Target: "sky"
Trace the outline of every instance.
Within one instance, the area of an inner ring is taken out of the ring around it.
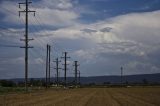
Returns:
[[[67,76],[74,76],[74,71],[73,62],[78,60],[80,65],[79,68],[82,76],[93,76],[116,75],[120,75],[120,67],[124,68],[124,75],[143,74],[160,73],[160,17],[160,0],[32,0],[32,4],[29,5],[29,10],[34,10],[37,14],[29,13],[29,38],[33,38],[35,40],[29,41],[29,45],[35,47],[29,49],[29,78],[37,77],[35,78],[45,77],[46,49],[47,44],[51,45],[51,76],[54,77],[56,73],[54,60],[58,57],[62,61],[60,65],[62,69],[64,61],[60,58],[64,56],[63,52],[68,52],[68,56],[71,57],[68,61],[68,67]],[[24,4],[19,7],[18,3],[26,1],[24,0],[0,0],[0,79],[9,78],[24,78],[24,49],[19,47],[24,47],[24,42],[19,39],[24,39],[25,31],[25,14],[21,13],[19,18],[19,11],[25,10]],[[64,76],[64,71],[60,69],[60,76]]]

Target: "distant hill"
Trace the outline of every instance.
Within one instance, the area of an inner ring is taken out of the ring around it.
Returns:
[[[125,82],[132,83],[143,83],[144,81],[144,80],[150,83],[160,83],[160,73],[156,74],[149,74],[133,75],[127,75],[122,77],[123,81],[123,83],[127,83]],[[81,80],[82,83],[87,83],[85,84],[90,83],[92,83],[101,84],[105,82],[108,83],[112,83],[116,84],[117,83],[121,83],[121,76],[96,76],[92,77],[82,77]]]
[[[160,73],[156,73],[158,74],[147,74],[133,75],[129,75],[123,76],[123,83],[127,82],[130,83],[144,83],[142,82],[146,81],[150,83],[160,83]],[[90,77],[81,77],[81,83],[84,84],[94,83],[96,84],[111,83],[116,84],[121,83],[121,77],[119,76],[92,76]],[[21,82],[19,81],[23,82],[25,80],[21,78],[16,78],[18,79],[9,79],[15,82]],[[67,80],[68,82],[72,82],[74,79],[74,77],[68,77]],[[33,78],[36,80],[45,80],[45,78]],[[55,80],[55,78],[51,78],[51,81],[54,82]],[[63,81],[63,77],[61,77],[60,80]]]

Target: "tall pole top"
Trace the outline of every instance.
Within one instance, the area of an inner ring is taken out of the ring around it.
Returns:
[[[123,67],[121,65],[121,70],[123,70]]]

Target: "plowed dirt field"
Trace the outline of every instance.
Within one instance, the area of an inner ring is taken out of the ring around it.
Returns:
[[[160,88],[148,88],[142,87],[144,88],[81,88],[75,89],[57,90],[37,91],[33,93],[26,93],[28,94],[22,93],[18,93],[10,94],[0,95],[0,106],[160,106]]]

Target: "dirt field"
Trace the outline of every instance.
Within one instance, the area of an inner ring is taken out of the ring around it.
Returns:
[[[23,94],[25,93],[14,94],[0,95],[0,106],[160,106],[160,88],[82,88],[80,89],[74,89],[60,90],[56,90],[38,91],[33,93]]]

